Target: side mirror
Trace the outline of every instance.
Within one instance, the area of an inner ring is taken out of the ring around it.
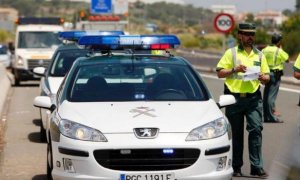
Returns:
[[[38,76],[45,76],[45,74],[46,68],[42,67],[37,67],[33,69],[33,73]]]
[[[51,103],[51,101],[50,97],[46,96],[39,96],[35,97],[35,98],[33,102],[33,105],[36,107],[50,110],[52,112],[54,111],[56,107],[55,105]]]
[[[236,103],[236,100],[234,96],[232,95],[221,95],[219,98],[219,102],[216,104],[220,107],[218,108],[222,108],[226,106],[231,105]]]

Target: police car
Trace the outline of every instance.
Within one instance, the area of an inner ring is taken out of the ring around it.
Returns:
[[[80,37],[91,35],[122,35],[125,33],[122,31],[66,31],[59,33],[59,37],[64,43],[57,48],[47,69],[44,67],[37,67],[33,69],[34,74],[42,77],[40,83],[40,96],[47,96],[51,97],[54,102],[56,93],[65,75],[69,70],[74,62],[78,57],[82,57],[86,56],[90,50],[81,48],[76,43]],[[49,125],[47,122],[47,117],[49,114],[49,110],[48,112],[40,108],[40,114],[42,122],[40,126],[40,137],[41,141],[46,141],[47,137],[46,134],[46,130]]]
[[[168,53],[164,55],[140,54],[134,54],[140,50],[163,50],[177,47],[180,43],[178,37],[171,35],[152,35],[124,36],[83,36],[78,43],[96,51],[106,49],[106,53],[76,60],[61,85],[56,96],[56,104],[52,103],[48,96],[39,96],[34,99],[34,106],[51,110],[50,127],[50,139],[47,150],[47,176],[56,179],[94,179],[117,180],[170,180],[231,179],[232,173],[232,145],[230,123],[219,108],[235,103],[233,95],[221,95],[218,103],[215,102],[198,73],[187,60]],[[131,49],[131,54],[114,54],[112,50]]]

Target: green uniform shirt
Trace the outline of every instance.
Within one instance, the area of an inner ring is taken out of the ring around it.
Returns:
[[[261,51],[263,52],[265,56],[270,69],[271,70],[283,70],[283,64],[289,59],[289,55],[282,49],[277,47],[278,46],[272,45],[270,45],[266,47]],[[276,51],[278,51],[277,54],[277,58],[275,57],[276,55]]]
[[[299,72],[300,72],[300,54],[299,54],[295,62],[293,67],[294,71]]]
[[[237,64],[242,64],[248,67],[256,66],[260,66],[260,69],[261,73],[269,73],[269,68],[266,59],[264,55],[261,56],[261,62],[259,59],[259,55],[260,51],[255,48],[255,50],[254,48],[248,56],[248,54],[245,50],[238,46],[236,46],[235,48],[234,46],[236,53],[236,60]],[[259,80],[244,81],[241,79],[237,79],[233,77],[235,76],[227,76],[225,82],[231,93],[253,93],[258,89],[260,84]],[[233,58],[232,51],[231,49],[228,49],[220,60],[218,64],[217,65],[217,70],[224,69],[231,70],[234,66],[234,62]],[[244,73],[239,72],[238,75],[243,75]]]

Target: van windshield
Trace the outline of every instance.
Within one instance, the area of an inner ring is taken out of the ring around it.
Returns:
[[[58,38],[58,33],[52,32],[20,32],[19,36],[18,47],[19,48],[48,48],[57,47],[61,42]]]

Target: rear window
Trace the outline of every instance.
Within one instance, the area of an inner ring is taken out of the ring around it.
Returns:
[[[73,73],[67,94],[67,100],[74,102],[88,102],[111,101],[143,101],[147,100],[154,101],[190,101],[207,100],[205,89],[199,82],[189,67],[185,65],[162,63],[132,63],[130,60],[126,63],[104,63],[82,66]]]
[[[50,74],[51,76],[62,77],[68,72],[71,67],[73,63],[77,58],[87,56],[85,55],[89,52],[87,50],[83,49],[75,49],[73,50],[61,51],[57,53],[51,68],[50,70]]]

